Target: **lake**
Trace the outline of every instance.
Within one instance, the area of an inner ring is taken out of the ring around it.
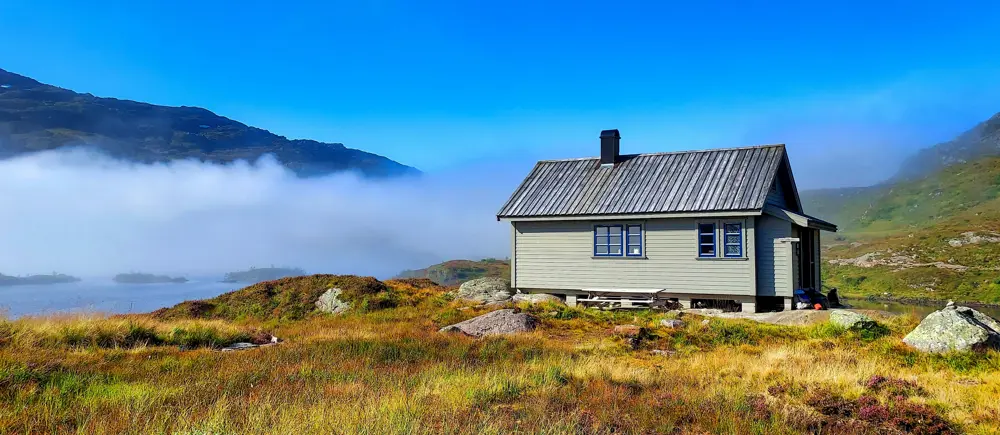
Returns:
[[[938,305],[927,306],[921,305],[906,304],[894,302],[876,302],[863,299],[843,299],[843,303],[850,305],[854,308],[863,309],[881,310],[894,313],[907,314],[912,314],[918,318],[922,319],[927,315],[944,307],[945,303],[943,302]],[[976,310],[996,319],[1000,319],[1000,308],[996,307],[974,307]]]
[[[200,279],[195,278],[183,284],[172,283],[154,284],[120,284],[113,282],[110,278],[85,280],[73,283],[46,285],[31,285],[0,287],[0,312],[11,318],[27,315],[49,314],[63,312],[132,313],[143,313],[170,306],[188,300],[211,298],[249,285],[245,283],[220,283],[217,277]],[[880,310],[904,314],[912,314],[922,319],[925,315],[944,307],[944,302],[938,306],[927,306],[887,302],[875,302],[859,299],[843,300],[855,308]],[[994,318],[1000,319],[1000,308],[993,307],[989,308],[975,308]]]
[[[193,278],[186,283],[138,284],[119,284],[112,281],[110,277],[105,279],[91,279],[72,283],[45,285],[25,285],[0,287],[0,311],[10,319],[26,315],[49,314],[63,312],[142,313],[177,304],[186,300],[209,298],[250,285],[242,283],[220,283],[218,277],[201,279]]]

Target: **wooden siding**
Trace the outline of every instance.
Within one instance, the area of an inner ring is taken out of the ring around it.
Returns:
[[[757,218],[756,233],[757,258],[756,271],[757,295],[764,296],[777,296],[792,297],[791,258],[792,251],[790,243],[780,241],[779,239],[791,237],[792,225],[788,222],[769,215],[763,215]]]
[[[785,191],[782,186],[781,177],[775,176],[772,182],[772,186],[766,198],[766,204],[773,205],[782,208],[787,208],[787,203],[785,195]]]
[[[644,289],[663,288],[672,293],[715,295],[753,296],[757,292],[754,274],[755,242],[753,217],[736,217],[729,219],[653,219],[641,221],[625,220],[614,222],[623,224],[640,223],[644,225],[644,258],[615,257],[593,258],[594,245],[593,221],[562,221],[514,222],[515,230],[514,263],[517,288],[544,290],[577,290],[589,288],[624,289]],[[721,259],[723,222],[741,222],[744,229],[744,255],[742,259]],[[698,222],[717,222],[719,259],[699,259],[697,248],[697,226]]]

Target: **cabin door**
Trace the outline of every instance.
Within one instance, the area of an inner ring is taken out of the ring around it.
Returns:
[[[799,282],[795,284],[800,288],[806,289],[815,287],[815,281],[816,259],[814,254],[815,250],[816,237],[815,236],[816,230],[805,228],[799,228],[799,236],[800,242],[795,244],[795,255],[798,260],[798,272]]]

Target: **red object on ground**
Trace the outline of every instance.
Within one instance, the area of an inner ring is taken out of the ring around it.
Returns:
[[[816,304],[814,304],[814,309],[817,310],[822,310],[822,305],[818,303]]]

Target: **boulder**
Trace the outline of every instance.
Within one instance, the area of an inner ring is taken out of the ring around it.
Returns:
[[[677,319],[664,319],[660,321],[660,325],[670,329],[676,329],[681,328],[685,325],[684,321]]]
[[[926,316],[916,328],[903,338],[903,342],[921,351],[937,353],[952,351],[984,350],[989,348],[1000,349],[1000,323],[980,312],[968,307],[959,307],[950,302],[947,307]]]
[[[473,337],[480,337],[492,335],[502,335],[533,331],[537,327],[538,321],[534,316],[511,309],[501,309],[452,325],[443,328],[438,332],[460,332]]]
[[[341,293],[341,289],[337,288],[330,288],[319,297],[315,304],[318,310],[328,313],[337,314],[344,312],[350,309],[352,307],[346,302],[342,301],[338,298]]]
[[[467,281],[461,285],[455,298],[468,300],[483,303],[501,303],[510,300],[512,296],[509,280],[499,277],[486,277]]]
[[[862,329],[864,330],[876,328],[877,322],[866,315],[846,310],[832,310],[830,314],[830,322],[834,325],[848,329]]]
[[[549,294],[539,293],[526,294],[524,293],[518,293],[513,295],[512,299],[514,303],[526,302],[531,304],[535,304],[549,302],[559,304],[563,304],[562,299],[557,296]]]

